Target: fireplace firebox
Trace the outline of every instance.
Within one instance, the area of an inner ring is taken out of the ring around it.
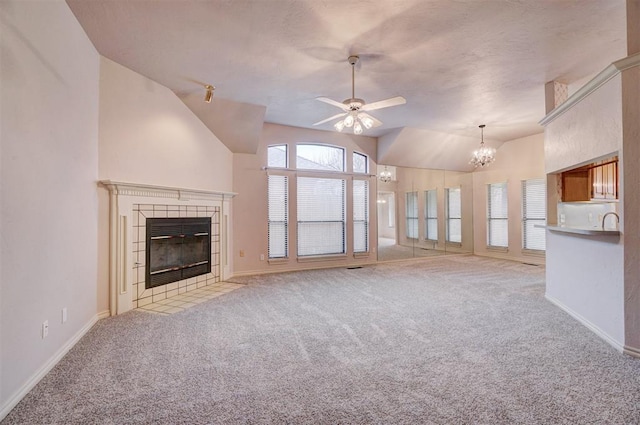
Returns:
[[[146,218],[146,266],[145,288],[150,288],[201,275],[211,273],[211,217],[190,217],[186,218]]]

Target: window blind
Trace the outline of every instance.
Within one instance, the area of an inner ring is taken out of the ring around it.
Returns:
[[[460,188],[447,188],[446,190],[446,233],[445,237],[447,242],[454,242],[461,243],[461,192]]]
[[[353,180],[353,240],[354,252],[367,252],[368,250],[369,213],[369,182],[366,180]]]
[[[405,216],[406,218],[406,237],[416,239],[418,238],[418,192],[408,192],[405,194],[406,206],[405,210],[406,212]]]
[[[493,247],[508,247],[508,213],[507,190],[507,183],[488,184],[488,190],[487,217],[488,221],[487,228],[487,245]]]
[[[345,196],[346,180],[341,179],[306,177],[297,177],[297,250],[298,256],[334,254],[346,253],[345,233],[346,225]]]
[[[534,227],[534,225],[546,224],[546,183],[545,179],[530,179],[522,182],[522,194],[523,198],[522,202],[523,208],[523,249],[544,251],[546,247],[545,229]]]
[[[437,241],[438,237],[437,232],[437,190],[425,190],[425,203],[426,201],[425,210],[426,211],[425,218],[425,239],[430,240]]]
[[[279,175],[268,175],[268,258],[284,258],[288,256],[288,177]]]

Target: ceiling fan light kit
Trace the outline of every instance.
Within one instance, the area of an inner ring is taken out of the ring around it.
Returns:
[[[351,128],[354,134],[359,135],[363,133],[365,129],[370,129],[381,125],[383,123],[365,112],[403,104],[407,102],[402,96],[398,96],[369,104],[366,104],[364,100],[359,98],[355,98],[355,67],[360,57],[353,55],[348,57],[348,61],[352,68],[352,89],[351,98],[347,99],[342,102],[338,102],[326,97],[318,97],[317,100],[337,107],[345,111],[313,124],[313,126],[323,124],[338,118],[343,118],[334,124],[334,128],[340,133],[346,128]]]

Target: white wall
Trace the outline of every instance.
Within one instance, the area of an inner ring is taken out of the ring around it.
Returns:
[[[623,237],[584,237],[547,231],[546,296],[561,306],[619,349],[624,345],[624,296]],[[549,123],[545,129],[545,156],[546,172],[552,173],[586,163],[598,158],[620,152],[622,145],[622,112],[621,79],[618,75]],[[625,200],[621,198],[618,210],[623,210]],[[624,220],[620,227],[624,233]]]
[[[546,275],[547,283],[546,296],[585,324],[620,350],[624,343],[624,294],[622,277],[623,269],[623,248],[616,236],[587,237],[547,231],[547,246]]]
[[[545,127],[545,168],[547,173],[556,173],[591,161],[595,158],[610,156],[620,148],[622,141],[622,100],[621,77],[619,74]]]
[[[1,106],[0,170],[1,194],[0,230],[1,268],[0,292],[0,419],[9,410],[69,346],[70,342],[96,319],[97,206],[99,56],[66,4],[61,1],[4,1],[0,2],[2,62],[0,66]],[[40,338],[43,320],[49,320],[49,336],[45,339]],[[68,322],[61,324],[61,310],[65,306],[68,310]]]
[[[100,81],[100,120],[99,179],[109,179],[135,183],[141,183],[195,189],[230,191],[232,187],[232,153],[220,141],[186,106],[174,93],[167,88],[106,58],[101,58]]]
[[[537,178],[545,178],[544,147],[544,133],[538,134],[504,143],[497,151],[495,161],[485,168],[478,169],[473,174],[474,195],[473,200],[474,234],[474,253],[478,255],[522,261],[538,264],[544,263],[544,255],[533,255],[522,250],[523,243],[522,232],[522,181]],[[508,212],[508,251],[501,251],[487,249],[487,184],[507,182]]]
[[[99,178],[132,183],[177,187],[181,188],[224,191],[230,192],[232,188],[232,171],[233,155],[220,141],[186,106],[174,93],[167,88],[106,58],[101,58],[100,87]],[[100,189],[99,282],[99,310],[108,309],[109,207],[108,190]]]
[[[331,132],[291,127],[265,123],[257,154],[234,154],[233,169],[233,191],[238,193],[233,202],[234,242],[233,262],[235,274],[276,271],[346,265],[375,261],[377,255],[373,251],[368,258],[355,258],[349,255],[341,260],[336,260],[300,263],[296,259],[294,246],[291,241],[295,225],[294,209],[290,208],[290,257],[288,261],[269,264],[266,259],[268,243],[267,234],[267,173],[261,168],[267,165],[267,146],[274,144],[289,144],[290,158],[292,158],[291,145],[299,142],[322,143],[345,147],[348,153],[355,150],[369,156],[371,174],[375,173],[376,139],[352,134]],[[376,223],[376,179],[372,178],[370,184],[370,223]],[[377,245],[377,226],[370,226],[370,248]],[[290,192],[289,205],[296,206],[295,187],[290,179]],[[265,261],[260,261],[260,254],[265,254]],[[351,194],[347,191],[347,206]],[[242,249],[244,256],[239,256]]]

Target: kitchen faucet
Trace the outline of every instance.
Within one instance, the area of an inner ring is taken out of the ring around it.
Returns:
[[[615,216],[617,218],[618,226],[620,220],[619,215],[615,212],[611,211],[604,214],[602,220],[602,230],[606,229],[605,228],[605,220],[607,216],[611,214]]]

